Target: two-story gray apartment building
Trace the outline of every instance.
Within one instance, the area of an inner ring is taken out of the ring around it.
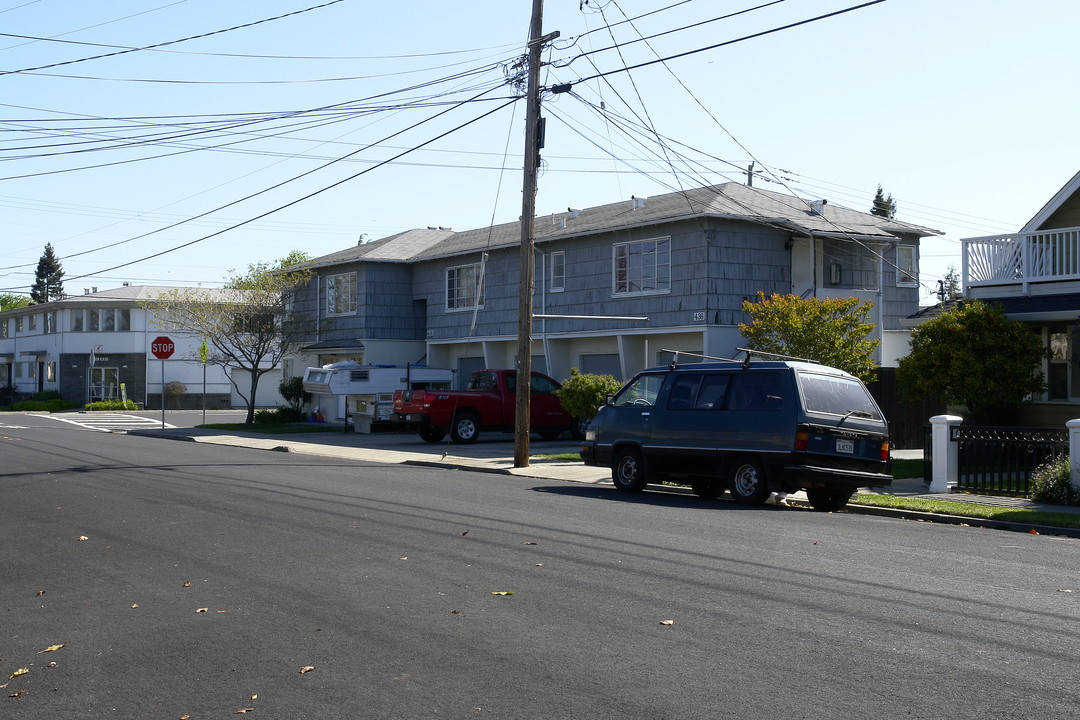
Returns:
[[[572,368],[627,378],[641,368],[667,362],[666,348],[731,358],[745,341],[736,326],[746,319],[741,304],[761,293],[792,293],[807,297],[857,297],[874,302],[881,366],[892,366],[906,353],[909,333],[899,322],[917,310],[919,240],[938,231],[834,205],[734,183],[720,185],[538,216],[534,225],[536,263],[533,335],[533,367],[562,380]],[[520,223],[515,222],[457,232],[442,227],[413,230],[318,258],[309,264],[317,272],[306,292],[296,296],[297,308],[312,315],[310,340],[285,373],[300,374],[303,367],[349,359],[371,364],[417,362],[459,370],[459,378],[479,367],[513,367],[517,349]]]

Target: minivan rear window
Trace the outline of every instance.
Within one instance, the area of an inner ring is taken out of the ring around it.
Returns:
[[[867,418],[881,421],[883,417],[863,384],[855,379],[836,376],[810,373],[800,373],[806,412],[810,412]]]

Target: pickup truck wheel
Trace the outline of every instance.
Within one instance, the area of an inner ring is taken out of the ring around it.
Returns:
[[[479,436],[480,426],[479,419],[474,413],[464,412],[455,416],[450,429],[450,433],[454,442],[460,444],[468,444],[476,442]]]
[[[824,488],[814,488],[806,490],[807,497],[814,510],[822,512],[831,512],[838,511],[844,508],[852,494],[850,491],[839,490]]]
[[[699,481],[694,481],[690,483],[691,489],[699,498],[709,500],[716,499],[723,491],[722,485],[714,481],[703,480]]]
[[[436,443],[441,441],[446,435],[446,429],[438,426],[426,426],[417,431],[419,435],[424,441],[431,443]]]
[[[643,462],[639,451],[633,448],[625,448],[617,451],[612,467],[612,480],[617,490],[625,492],[639,492],[644,489],[647,483]]]
[[[762,505],[768,498],[770,493],[764,470],[760,463],[751,457],[738,460],[733,467],[729,482],[729,490],[734,500],[740,504],[753,505]]]
[[[571,435],[574,440],[585,440],[586,432],[591,421],[589,418],[574,418],[571,425],[570,430]]]

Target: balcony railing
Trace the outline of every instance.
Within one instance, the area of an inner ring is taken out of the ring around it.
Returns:
[[[1014,284],[1021,284],[1026,294],[1030,283],[1067,280],[1080,280],[1080,226],[1044,231],[962,239],[963,287]]]

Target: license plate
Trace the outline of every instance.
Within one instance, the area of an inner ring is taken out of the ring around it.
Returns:
[[[854,441],[850,439],[836,439],[836,451],[839,453],[854,454]]]

